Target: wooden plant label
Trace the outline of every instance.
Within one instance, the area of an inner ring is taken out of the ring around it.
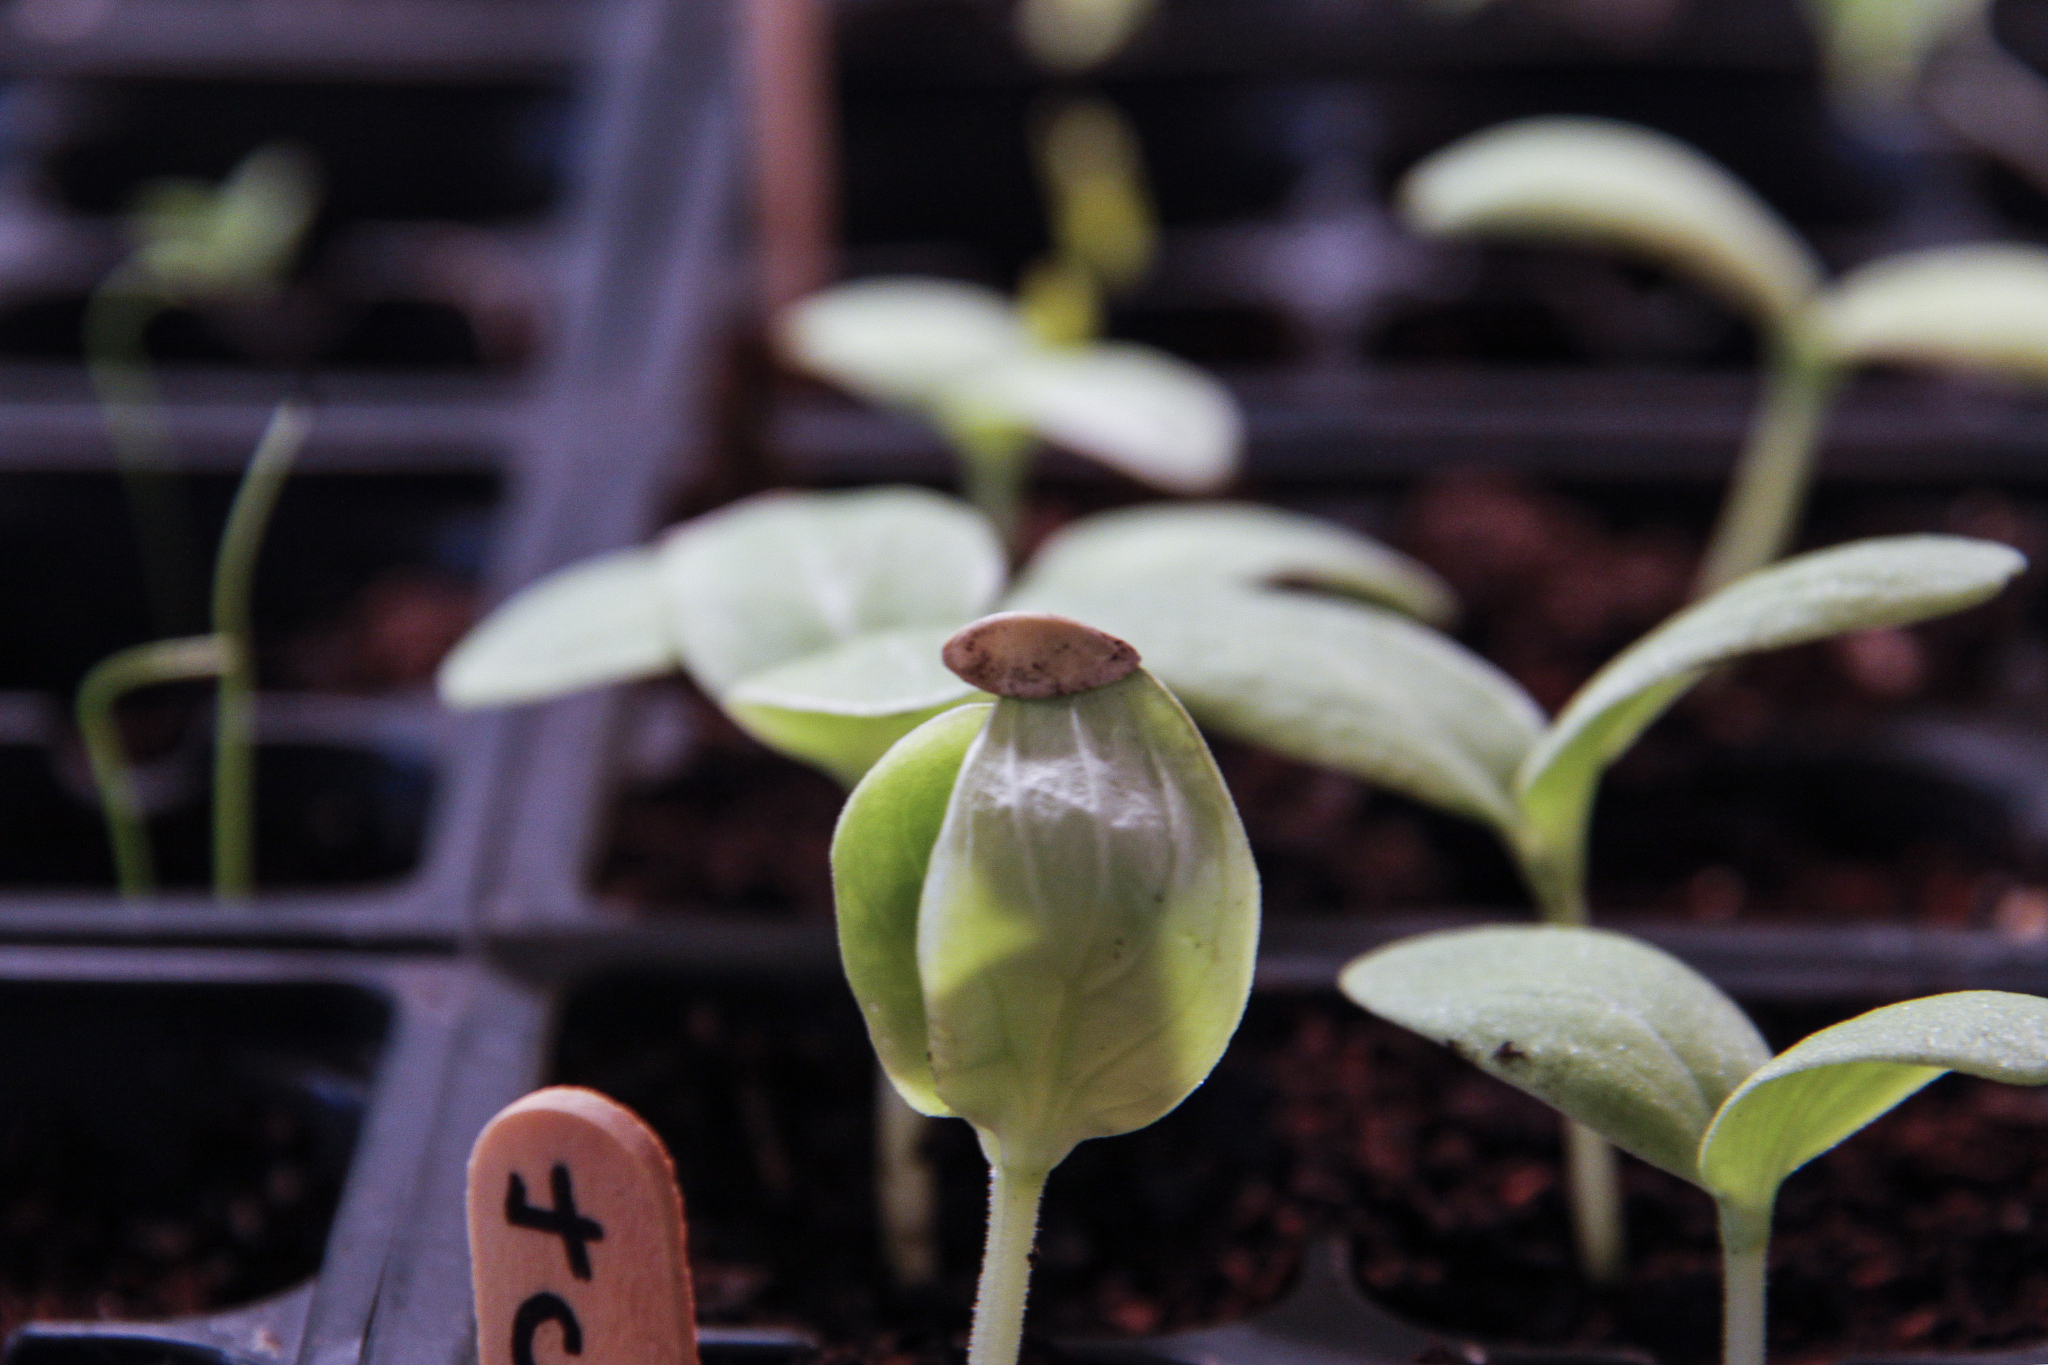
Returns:
[[[658,1138],[634,1113],[598,1092],[566,1086],[537,1090],[500,1111],[479,1135],[469,1162],[467,1206],[480,1365],[689,1365],[697,1365],[693,1296],[688,1272],[682,1203],[668,1154]]]

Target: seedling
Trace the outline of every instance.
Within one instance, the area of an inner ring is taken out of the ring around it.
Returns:
[[[1149,271],[1156,248],[1157,232],[1135,130],[1115,106],[1102,98],[1069,97],[1054,107],[1035,132],[1034,147],[1042,191],[1047,201],[1052,251],[1028,269],[1019,286],[1019,310],[1037,339],[1054,346],[1075,346],[1098,340],[1102,328],[1103,298],[1129,290]]]
[[[1724,1359],[1728,1365],[1764,1365],[1767,1251],[1774,1200],[1785,1178],[1949,1070],[2025,1086],[2048,1083],[2048,999],[1997,991],[1963,991],[1885,1006],[1814,1034],[1775,1057],[1742,1011],[1717,988],[1675,958],[1630,937],[1584,927],[1494,927],[1438,933],[1402,941],[1353,961],[1340,976],[1343,992],[1366,1009],[1444,1045],[1648,1162],[1701,1187],[1717,1202],[1724,1263]]]
[[[1431,156],[1410,173],[1401,190],[1401,208],[1410,227],[1427,234],[1506,236],[1585,243],[1640,254],[1695,282],[1745,313],[1762,333],[1766,355],[1764,390],[1695,586],[1702,597],[1779,558],[1796,534],[1826,409],[1846,377],[1861,365],[1906,364],[1984,370],[2036,382],[2048,381],[2048,250],[2020,245],[1962,246],[1901,253],[1859,268],[1829,284],[1815,254],[1773,211],[1730,174],[1683,143],[1647,129],[1589,118],[1535,118],[1483,131]]]
[[[1105,62],[1123,48],[1148,21],[1159,0],[1019,0],[1015,13],[1016,34],[1027,53],[1042,66],[1059,73],[1075,73]]]
[[[832,858],[842,960],[884,1070],[906,1102],[924,1114],[964,1117],[974,1126],[992,1171],[988,1240],[969,1348],[969,1365],[1015,1365],[1038,1208],[1047,1176],[1079,1141],[1143,1128],[1176,1107],[1211,1071],[1238,1023],[1249,993],[1258,929],[1258,883],[1248,843],[1228,792],[1193,722],[1126,643],[1062,617],[1006,613],[972,624],[945,643],[944,658],[969,687],[997,698],[954,708],[920,726],[889,751],[852,792],[834,835]]]
[[[2005,546],[1955,536],[1905,536],[1863,541],[1802,556],[1738,581],[1664,623],[1601,669],[1548,726],[1535,702],[1492,665],[1436,632],[1372,607],[1307,596],[1157,580],[1137,588],[1030,578],[1016,597],[1021,604],[1073,614],[1134,641],[1202,724],[1308,762],[1338,769],[1491,827],[1513,856],[1545,919],[1564,924],[1584,922],[1586,847],[1593,800],[1601,773],[1664,711],[1717,664],[1742,656],[1869,627],[1903,624],[1961,609],[1987,599],[2024,566],[2022,556]],[[1624,1252],[1612,1153],[1586,1130],[1572,1129],[1567,1141],[1575,1215],[1585,1267],[1598,1280],[1617,1275]]]

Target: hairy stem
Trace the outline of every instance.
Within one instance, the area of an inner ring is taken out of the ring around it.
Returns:
[[[88,299],[83,329],[88,371],[100,400],[127,496],[154,631],[164,637],[184,635],[198,627],[200,615],[195,593],[197,555],[189,514],[176,468],[145,346],[146,329],[166,305],[125,266],[112,272]]]
[[[115,652],[95,665],[82,680],[74,703],[77,722],[108,826],[119,891],[125,899],[136,900],[152,895],[158,886],[152,847],[121,738],[115,709],[122,696],[141,687],[216,676],[223,670],[224,654],[219,638],[210,635],[157,641]]]
[[[1723,1205],[1719,1211],[1724,1270],[1724,1365],[1766,1365],[1766,1288],[1770,1211],[1755,1212]]]
[[[1821,426],[1842,374],[1837,367],[1801,355],[1790,342],[1775,347],[1763,394],[1692,593],[1695,598],[1704,597],[1781,557],[1795,536],[1809,488]]]
[[[1563,1131],[1574,1236],[1581,1263],[1589,1279],[1597,1283],[1613,1283],[1621,1277],[1625,1258],[1625,1239],[1618,1164],[1613,1147],[1595,1131],[1567,1118]]]
[[[988,1235],[969,1343],[968,1365],[1015,1365],[1018,1358],[1039,1206],[1049,1171],[1018,1170],[999,1160],[992,1164]]]
[[[909,1106],[878,1067],[876,1107],[876,1173],[878,1213],[886,1265],[898,1286],[913,1287],[931,1284],[937,1277],[936,1178],[924,1146],[933,1121]]]
[[[251,640],[251,606],[254,571],[262,541],[281,489],[310,429],[310,418],[298,403],[288,400],[278,405],[257,447],[232,505],[216,561],[212,600],[213,626],[224,656],[218,691],[214,773],[213,858],[215,892],[222,899],[246,899],[254,890],[254,658]]]

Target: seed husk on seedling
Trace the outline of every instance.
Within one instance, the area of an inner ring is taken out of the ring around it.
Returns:
[[[1742,1011],[1713,985],[1676,959],[1631,937],[1583,927],[1504,926],[1451,931],[1405,940],[1354,960],[1339,978],[1344,992],[1366,1010],[1432,1039],[1601,1134],[1615,1145],[1704,1189],[1717,1203],[1724,1260],[1724,1359],[1727,1365],[1764,1365],[1766,1260],[1773,1204],[1783,1179],[1949,1070],[2024,1086],[2048,1083],[2048,999],[2000,991],[1962,991],[1885,1006],[1813,1034],[1775,1057]]]
[[[1796,536],[1826,411],[1846,378],[1863,365],[1904,364],[1990,372],[2034,383],[2048,382],[2048,249],[2013,244],[1956,246],[1898,253],[1827,282],[1817,256],[1773,210],[1728,172],[1685,144],[1649,129],[1593,118],[1542,117],[1517,121],[1473,135],[1427,158],[1404,180],[1399,201],[1407,225],[1423,234],[1522,238],[1587,244],[1637,254],[1693,281],[1741,311],[1763,335],[1766,363],[1763,392],[1697,581],[1695,594],[1704,596],[1779,558]]]
[[[1249,993],[1258,929],[1258,883],[1248,843],[1227,790],[1192,720],[1124,642],[1071,619],[1009,612],[973,623],[946,642],[945,657],[969,685],[996,698],[947,710],[904,737],[853,789],[834,835],[832,858],[842,960],[885,1073],[913,1109],[970,1121],[992,1168],[989,1234],[969,1351],[970,1365],[1015,1365],[1038,1208],[1047,1176],[1080,1141],[1143,1128],[1177,1106],[1208,1075],[1235,1030]]]

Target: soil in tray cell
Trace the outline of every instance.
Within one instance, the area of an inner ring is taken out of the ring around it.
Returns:
[[[1309,1246],[1332,1234],[1349,1236],[1362,1285],[1380,1301],[1450,1338],[1645,1349],[1669,1365],[1707,1365],[1718,1353],[1718,1263],[1706,1196],[1626,1158],[1631,1272],[1613,1291],[1589,1290],[1573,1268],[1552,1111],[1431,1046],[1330,996],[1264,995],[1212,1079],[1175,1113],[1142,1133],[1084,1143],[1052,1178],[1036,1255],[1031,1330],[1040,1339],[1145,1334],[1238,1319],[1282,1296]],[[686,1192],[700,1309],[714,1322],[799,1324],[822,1334],[830,1360],[950,1363],[965,1330],[981,1236],[985,1170],[964,1123],[935,1122],[927,1145],[940,1177],[942,1276],[914,1293],[892,1288],[878,1261],[871,1197],[873,1059],[841,988],[705,987],[666,977],[619,977],[591,983],[570,1002],[555,1064],[555,1079],[597,1087],[639,1110],[669,1141]],[[2048,1336],[2048,1095],[1950,1078],[1793,1177],[1782,1195],[1774,1254],[1772,1359],[1807,1365],[1842,1353],[2013,1345]],[[1780,1045],[1835,1017],[1782,1018]]]
[[[317,1271],[348,1167],[386,1020],[386,1005],[365,991],[330,986],[208,986],[11,982],[0,984],[0,1084],[9,1098],[0,1111],[0,1338],[30,1319],[152,1319],[230,1308],[288,1288]]]

